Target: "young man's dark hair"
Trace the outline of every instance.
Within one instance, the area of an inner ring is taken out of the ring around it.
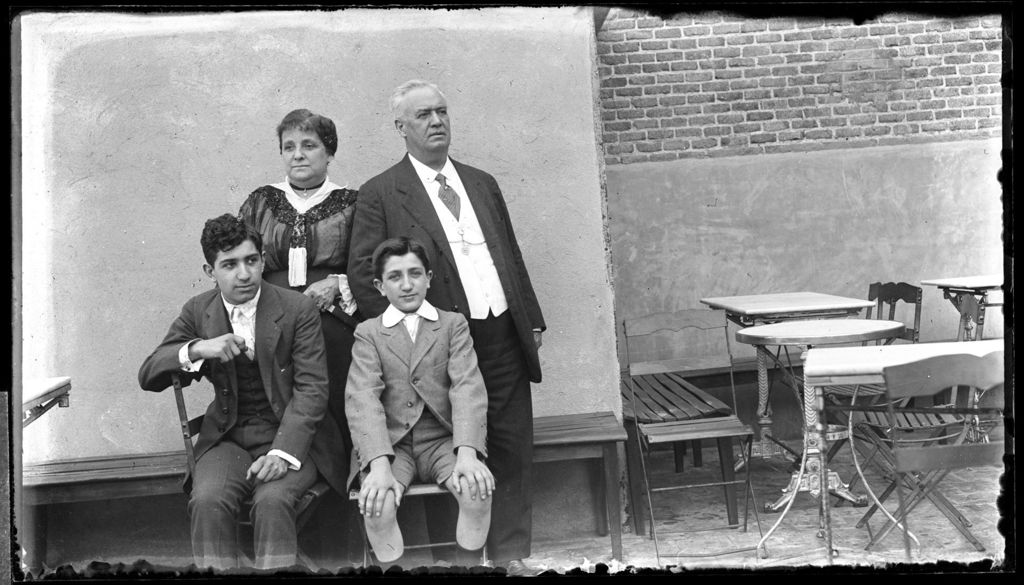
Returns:
[[[227,251],[236,247],[246,240],[252,241],[257,251],[262,253],[262,236],[257,232],[250,230],[240,218],[231,214],[226,214],[207,220],[204,226],[201,237],[201,245],[204,256],[208,264],[213,265],[219,252]]]

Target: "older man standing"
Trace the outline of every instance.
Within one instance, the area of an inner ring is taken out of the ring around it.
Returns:
[[[531,573],[522,560],[531,554],[532,410],[530,383],[542,381],[538,352],[545,323],[518,246],[502,194],[493,176],[448,158],[451,133],[446,99],[435,84],[413,79],[398,87],[390,99],[396,129],[404,139],[408,152],[397,164],[363,184],[353,222],[348,274],[353,294],[363,314],[372,317],[384,312],[389,302],[373,287],[372,251],[384,239],[406,235],[428,244],[434,276],[426,298],[437,308],[462,313],[469,321],[471,335],[488,394],[487,464],[494,474],[496,485],[487,547],[488,557],[514,575]]]

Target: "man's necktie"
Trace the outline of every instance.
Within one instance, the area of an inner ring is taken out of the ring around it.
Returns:
[[[246,348],[245,353],[250,360],[254,359],[255,355],[254,350],[254,337],[252,325],[250,321],[245,315],[240,307],[235,306],[233,309],[232,322],[236,325],[234,333],[242,337],[246,340]]]
[[[439,173],[435,179],[440,183],[439,197],[457,220],[459,219],[460,205],[460,199],[458,194],[447,184],[445,176]]]

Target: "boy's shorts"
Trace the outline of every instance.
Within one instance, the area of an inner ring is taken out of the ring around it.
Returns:
[[[433,482],[443,487],[446,481],[452,474],[456,460],[451,432],[444,427],[425,406],[421,416],[406,435],[393,446],[395,456],[391,465],[394,477],[407,488],[416,480],[423,482]],[[364,479],[367,474],[364,469],[359,478]]]

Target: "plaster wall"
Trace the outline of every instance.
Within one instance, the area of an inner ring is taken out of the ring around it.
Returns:
[[[541,354],[545,382],[533,388],[536,415],[609,410],[619,413],[611,286],[607,258],[598,139],[595,129],[594,24],[589,8],[497,8],[465,11],[364,10],[153,16],[102,14],[29,15],[22,20],[23,183],[23,376],[67,375],[72,377],[71,408],[54,409],[24,432],[25,461],[168,450],[180,447],[172,396],[142,393],[135,379],[139,365],[164,334],[186,299],[212,286],[202,275],[199,236],[205,218],[236,210],[250,190],[284,177],[274,128],[286,112],[303,106],[335,120],[341,141],[329,175],[334,182],[356,188],[405,154],[386,103],[393,88],[410,77],[434,80],[447,94],[453,129],[452,157],[493,173],[503,190],[548,326]],[[191,395],[190,410],[198,412],[213,395],[207,384]]]
[[[700,306],[701,297],[796,291],[814,291],[866,299],[869,282],[904,281],[913,284],[935,278],[1003,273],[1001,186],[996,175],[1000,168],[1000,139],[987,139],[797,153],[684,160],[607,166],[609,225],[612,243],[618,319]],[[923,286],[921,342],[955,339],[959,314],[936,287]],[[1002,314],[997,309],[986,316],[985,337],[1003,336]],[[738,355],[754,355],[751,347],[733,347]]]

